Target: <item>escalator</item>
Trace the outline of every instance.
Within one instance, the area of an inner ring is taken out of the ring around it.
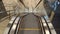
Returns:
[[[17,15],[19,16],[14,16],[9,23],[8,27],[6,29],[4,34],[53,34],[54,31],[54,34],[56,34],[55,30],[54,29],[54,28],[48,18],[48,21],[45,15],[43,18],[43,16],[39,17],[41,16],[36,15],[33,13],[29,13],[23,16]]]
[[[26,15],[26,16],[22,18],[22,20],[18,29],[18,34],[43,34],[42,31],[41,24],[40,26],[39,18],[38,18],[32,14],[30,14]]]

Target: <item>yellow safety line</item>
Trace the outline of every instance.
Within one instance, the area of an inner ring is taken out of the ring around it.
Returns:
[[[39,28],[21,28],[18,30],[42,30]]]

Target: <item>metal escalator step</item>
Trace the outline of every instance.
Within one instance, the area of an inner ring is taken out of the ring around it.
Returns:
[[[42,34],[40,30],[22,30],[18,33],[21,34]]]
[[[23,18],[21,23],[23,24],[21,25],[23,29],[24,28],[38,28],[38,25],[39,21],[37,17],[32,14],[30,14],[28,15]]]
[[[18,34],[42,34],[41,26],[39,20],[37,16],[36,18],[36,16],[32,14],[29,14],[23,18],[20,25],[19,24],[20,28],[18,28],[19,32],[18,30]]]

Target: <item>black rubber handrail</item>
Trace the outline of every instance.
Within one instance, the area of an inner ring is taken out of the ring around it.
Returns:
[[[19,18],[16,28],[14,32],[14,34],[18,33],[17,32],[18,26],[20,22],[20,18]]]
[[[18,25],[17,24],[16,33],[14,34],[18,34],[19,30],[20,27],[18,27],[20,24],[22,19],[21,17]]]
[[[41,16],[38,16],[34,14],[35,16],[39,18],[40,21],[41,19],[41,27],[43,31],[41,31],[45,33],[43,34],[46,34],[45,31],[42,21]]]
[[[51,34],[50,27],[49,29],[48,23],[44,17],[43,17],[47,25],[48,29],[50,33]]]
[[[41,23],[39,24],[41,24],[42,34],[46,34],[45,31],[41,18],[41,17],[38,16]]]
[[[20,25],[22,18],[28,15],[29,14],[25,15],[21,17],[20,18],[17,24],[14,34],[18,34],[19,30],[17,30],[21,27],[17,27]]]
[[[16,17],[11,26],[10,27],[9,32],[8,30],[8,34],[10,34],[10,32],[15,21],[17,17]]]
[[[44,31],[44,34],[46,34],[45,31],[42,20],[41,18],[41,23],[43,27],[42,27]]]

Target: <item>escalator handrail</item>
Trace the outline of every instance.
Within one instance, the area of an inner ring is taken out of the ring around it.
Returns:
[[[48,17],[47,15],[47,19],[45,15],[44,18],[46,22],[46,23],[48,26],[50,34],[57,34],[51,22]]]
[[[35,15],[33,12],[34,16],[38,17],[40,21],[38,21],[42,23],[40,23],[41,25],[41,26],[43,34],[45,34],[44,26],[43,25],[42,21],[41,16]]]
[[[40,20],[41,24],[40,22],[43,34],[45,34],[45,32],[44,27],[42,21],[40,16],[40,18],[41,22]]]
[[[41,17],[43,27],[44,31],[44,34],[50,34],[48,27],[43,17]]]
[[[19,30],[19,26],[23,17],[27,16],[29,13],[21,17],[20,18],[16,27],[14,34],[18,34]]]
[[[4,32],[4,34],[10,34],[11,26],[12,28],[13,23],[17,17],[15,16],[13,16],[11,20],[9,22]]]
[[[11,29],[17,17],[13,20],[13,23],[12,23],[8,32],[8,34],[10,34]]]
[[[47,25],[48,29],[50,33],[51,34],[50,27],[49,29],[48,23],[44,17],[43,17]]]
[[[18,20],[17,26],[16,24],[16,30],[15,28],[14,34],[17,34],[20,22],[21,18]]]

